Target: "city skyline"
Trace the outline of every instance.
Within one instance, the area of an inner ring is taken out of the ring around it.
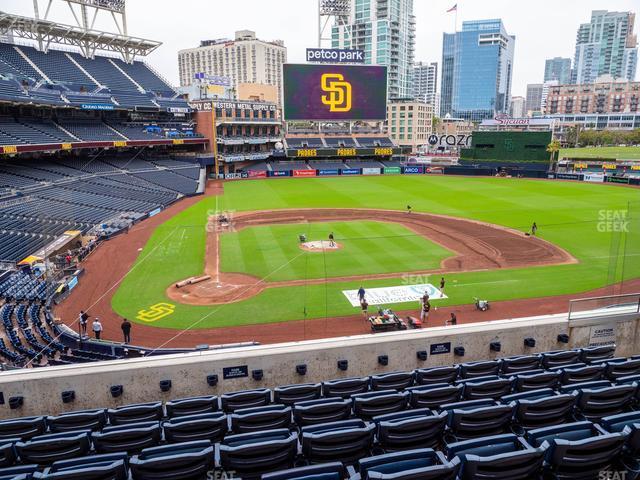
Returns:
[[[556,56],[573,58],[578,27],[590,19],[592,10],[629,11],[638,12],[637,0],[575,0],[560,2],[540,0],[529,8],[513,8],[514,0],[487,0],[472,2],[468,0],[421,0],[415,2],[416,30],[415,61],[440,62],[442,55],[442,33],[453,33],[456,14],[445,12],[457,3],[457,29],[461,28],[463,21],[501,18],[509,33],[518,37],[515,48],[512,96],[525,96],[527,83],[543,82],[545,60]],[[127,5],[129,31],[131,35],[163,41],[163,45],[146,60],[173,84],[179,85],[177,53],[182,49],[196,47],[203,39],[232,38],[237,30],[253,30],[259,38],[266,40],[283,40],[288,50],[288,61],[293,62],[305,62],[305,48],[317,46],[317,0],[263,2],[256,0],[236,0],[231,8],[219,9],[219,3],[199,0],[182,0],[178,16],[174,5],[169,3],[149,9],[149,3],[142,0],[128,0]],[[32,3],[16,0],[3,0],[3,11],[29,16],[33,15]],[[60,9],[62,16],[52,16],[52,20],[69,23],[73,21],[68,9]],[[95,28],[104,28],[111,25],[98,22]],[[146,20],[152,14],[153,22]],[[636,22],[636,34],[640,28]],[[539,32],[553,32],[546,35]]]

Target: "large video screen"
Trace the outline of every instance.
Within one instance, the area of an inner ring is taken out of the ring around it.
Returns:
[[[313,64],[285,64],[283,68],[284,90],[284,120],[308,120],[331,121],[366,120],[385,120],[386,114],[387,69],[383,66],[369,66]]]

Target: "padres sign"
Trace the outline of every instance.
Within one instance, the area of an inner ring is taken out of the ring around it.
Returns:
[[[321,76],[321,88],[323,92],[327,92],[328,94],[322,96],[322,103],[329,106],[329,112],[347,112],[351,110],[352,102],[352,85],[348,82],[344,81],[344,77],[342,74],[334,73],[326,73]]]
[[[157,321],[161,319],[174,313],[175,309],[175,305],[168,303],[158,303],[151,306],[147,309],[145,309],[138,311],[137,319],[149,323]]]

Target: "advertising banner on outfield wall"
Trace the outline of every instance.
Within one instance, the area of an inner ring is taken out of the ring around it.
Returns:
[[[607,176],[606,178],[606,182],[611,183],[628,184],[630,183],[628,177],[623,177]]]
[[[286,177],[290,176],[290,171],[286,170],[282,170],[284,171],[273,171],[269,172],[269,176],[274,177]]]
[[[296,177],[315,177],[316,175],[316,170],[293,170],[293,176]]]
[[[385,167],[383,171],[384,174],[400,174],[401,172],[401,168],[399,167]]]
[[[380,175],[381,173],[381,168],[365,167],[366,168],[362,168],[362,174],[365,175]]]
[[[555,175],[556,179],[573,180],[580,180],[584,179],[582,174],[562,173],[556,173]]]
[[[266,178],[267,176],[267,172],[265,171],[257,171],[249,170],[248,173],[249,178]]]
[[[320,176],[335,176],[339,175],[339,169],[320,169],[318,170],[317,171],[317,175]]]
[[[341,169],[341,175],[359,175],[360,173],[360,169]]]
[[[601,174],[585,174],[584,177],[584,181],[589,182],[600,183],[604,182],[605,175]]]
[[[405,166],[403,170],[404,175],[405,174],[423,174],[424,172],[424,167],[420,166]]]

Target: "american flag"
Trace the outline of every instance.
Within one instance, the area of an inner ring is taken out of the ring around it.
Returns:
[[[446,11],[446,13],[451,13],[449,12],[457,11],[457,4],[455,4],[455,5]]]

